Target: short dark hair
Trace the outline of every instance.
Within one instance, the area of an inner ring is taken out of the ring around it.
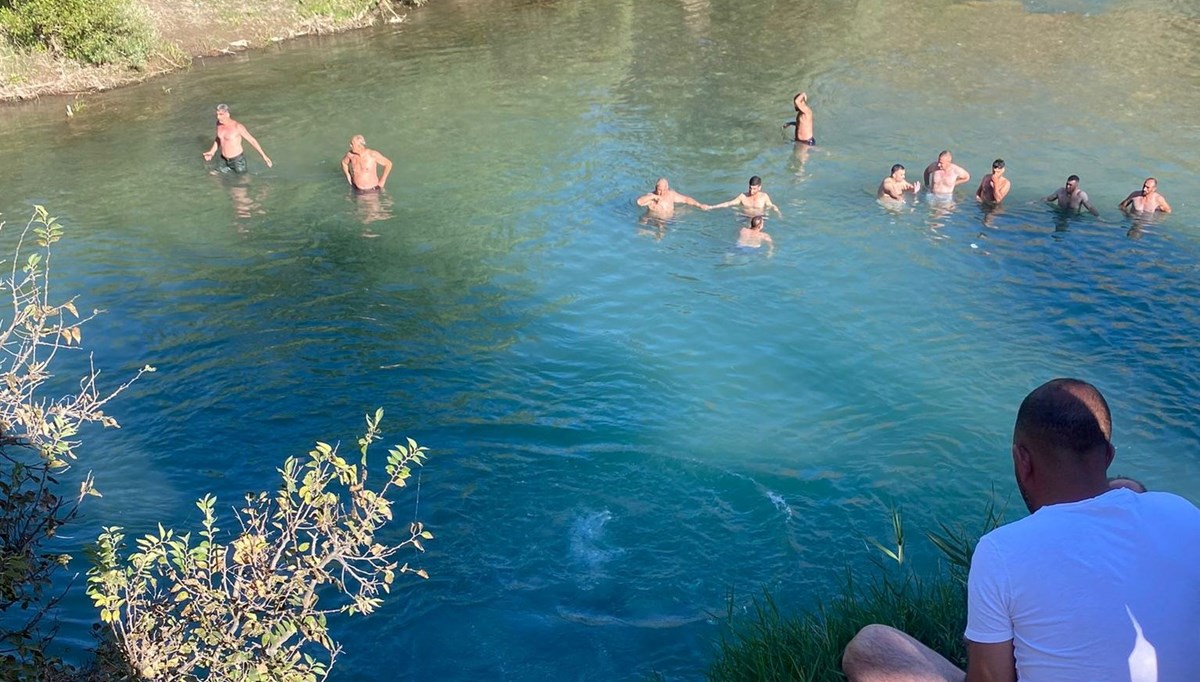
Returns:
[[[1067,178],[1067,182],[1071,182],[1073,181],[1078,182],[1080,181],[1080,177],[1078,175],[1072,174]]]
[[[992,167],[994,169],[1001,169],[1005,168],[1005,163],[1003,159],[997,159],[993,162]]]
[[[1014,442],[1023,441],[1032,445],[1031,449],[1053,456],[1072,455],[1078,460],[1109,450],[1111,434],[1111,414],[1106,401],[1096,387],[1079,379],[1059,378],[1045,383],[1028,394],[1019,408],[1014,429]]]
[[[897,164],[892,165],[890,174],[894,174],[896,171],[901,170],[905,170],[905,167],[901,164],[897,163]]]
[[[756,215],[751,218],[750,223],[750,227],[753,229],[758,229],[762,227],[764,222],[764,218],[760,215]]]
[[[749,179],[749,186],[762,186],[762,181],[759,176],[755,175]]]

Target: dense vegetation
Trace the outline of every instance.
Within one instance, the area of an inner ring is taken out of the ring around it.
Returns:
[[[0,0],[0,29],[9,45],[19,49],[48,52],[54,56],[91,65],[113,64],[141,69],[155,52],[162,51],[151,27],[145,3],[137,0]],[[388,20],[399,16],[393,6],[421,6],[428,0],[292,0],[300,16],[331,28],[370,24],[372,15]]]
[[[90,64],[117,64],[138,67],[145,63],[154,46],[153,34],[146,18],[130,0],[0,0],[0,26],[11,43],[22,48],[48,51],[55,55]]]

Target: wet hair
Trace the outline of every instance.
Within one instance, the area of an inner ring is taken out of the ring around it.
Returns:
[[[763,227],[764,219],[762,215],[756,215],[751,218],[750,223],[750,229],[760,229]]]
[[[216,106],[216,111],[220,113],[229,113],[230,110],[227,104],[221,103]]]
[[[1067,178],[1067,182],[1073,182],[1071,181],[1079,182],[1080,180],[1079,176],[1074,174],[1072,174]]]
[[[1157,182],[1156,178],[1152,177],[1150,177],[1145,180],[1143,184],[1145,184],[1149,182],[1154,182],[1156,188],[1157,186]]]
[[[762,181],[759,176],[755,175],[749,179],[749,186],[762,186]]]
[[[944,156],[950,156],[951,152],[947,150],[942,150],[938,155],[938,159],[942,158]]]
[[[1071,464],[1078,464],[1095,455],[1109,452],[1111,432],[1111,414],[1105,399],[1093,385],[1077,379],[1059,378],[1043,384],[1026,396],[1018,411],[1014,432],[1014,443],[1021,441],[1027,443],[1031,450],[1066,463],[1068,459],[1076,460]]]
[[[992,169],[1001,169],[1005,168],[1005,163],[1003,159],[996,159],[992,165]]]
[[[1144,493],[1148,491],[1145,485],[1139,481],[1130,477],[1122,475],[1116,475],[1108,478],[1109,489],[1126,488],[1138,493]]]
[[[800,108],[796,101],[803,93],[801,92],[802,93],[797,93],[793,98],[793,102],[795,110],[802,113]]]
[[[905,170],[905,167],[901,164],[897,163],[897,164],[892,165],[890,174],[893,174],[899,170]]]

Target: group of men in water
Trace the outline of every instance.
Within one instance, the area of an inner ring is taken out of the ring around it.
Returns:
[[[211,148],[202,154],[205,161],[211,161],[220,154],[213,172],[242,174],[248,170],[244,152],[243,140],[254,148],[260,155],[268,168],[272,167],[272,162],[255,138],[242,123],[232,119],[229,108],[225,103],[216,106],[216,134]],[[379,152],[368,148],[363,135],[355,135],[350,140],[349,149],[342,159],[341,166],[347,182],[356,193],[370,193],[382,191],[393,166],[392,161]]]
[[[1149,492],[1136,480],[1106,475],[1115,455],[1110,408],[1097,388],[1077,379],[1055,379],[1030,392],[1018,411],[1011,448],[1016,483],[1031,516],[991,531],[978,542],[969,570],[967,628],[968,666],[965,672],[907,634],[883,625],[867,625],[845,648],[842,670],[851,682],[1037,682],[1069,680],[1139,682],[1200,679],[1200,526],[1200,510],[1189,501],[1169,493]],[[672,189],[664,177],[636,203],[657,218],[670,218],[679,203],[707,210],[736,205],[750,216],[750,225],[741,229],[739,245],[772,244],[761,225],[768,210],[782,214],[753,176],[745,193],[711,207]],[[944,150],[925,170],[923,180],[935,203],[952,201],[955,188],[970,181],[971,176]],[[1003,159],[996,159],[976,190],[975,199],[986,205],[1000,205],[1012,190]],[[1171,212],[1153,177],[1119,203],[1120,210],[1137,213]],[[1099,213],[1073,174],[1064,185],[1043,199],[1065,211]],[[896,164],[876,192],[879,200],[904,201],[904,194],[920,192],[921,183],[906,181],[904,165]],[[796,96],[795,143],[813,145],[812,110],[804,93]]]
[[[924,181],[934,201],[952,202],[955,189],[970,180],[970,173],[953,162],[952,154],[945,150],[924,170]],[[1157,180],[1152,177],[1145,180],[1141,189],[1130,194],[1118,205],[1121,210],[1136,213],[1172,212],[1167,200],[1157,190]],[[1074,214],[1086,209],[1095,216],[1100,215],[1086,193],[1079,186],[1080,176],[1071,174],[1064,185],[1046,197],[1045,201]],[[1005,175],[1006,166],[1003,159],[997,159],[992,163],[991,172],[982,179],[975,194],[977,200],[988,205],[1000,205],[1011,190],[1011,182]],[[894,164],[890,173],[880,184],[877,191],[877,200],[903,202],[905,193],[920,192],[921,182],[907,182],[905,175],[906,169],[902,164]]]
[[[866,627],[846,646],[842,669],[852,682],[951,682],[1077,680],[1148,682],[1200,679],[1200,521],[1200,511],[1189,501],[1167,493],[1151,492],[1132,479],[1106,477],[1116,451],[1111,442],[1111,415],[1105,399],[1093,385],[1074,379],[1054,379],[1031,392],[1018,409],[1011,450],[1016,484],[1031,515],[983,536],[973,554],[968,582],[968,670],[964,672],[921,643],[899,631],[879,624]],[[720,204],[708,205],[673,190],[664,177],[636,203],[658,218],[669,218],[678,203],[709,210],[737,206],[751,218],[739,235],[738,245],[753,247],[774,244],[762,225],[768,210],[783,215],[754,175],[746,191]],[[215,171],[245,173],[244,139],[271,168],[271,160],[245,126],[231,118],[228,106],[218,105],[214,145],[203,155],[206,161],[221,153]],[[342,161],[343,174],[355,192],[371,193],[383,190],[393,163],[355,134]],[[925,171],[923,180],[935,198],[946,199],[971,177],[945,150]],[[1003,160],[997,159],[975,193],[980,202],[1000,204],[1011,190]],[[1172,210],[1150,177],[1139,190],[1120,203],[1121,210],[1146,213]],[[1073,174],[1063,186],[1044,199],[1066,210],[1098,212]],[[905,179],[905,168],[897,163],[877,191],[880,199],[900,200],[922,187]],[[813,146],[813,113],[804,92],[795,97],[795,143]]]
[[[746,247],[773,246],[770,235],[762,231],[763,219],[769,209],[781,216],[781,211],[762,190],[762,180],[758,175],[751,177],[747,191],[725,202],[712,205],[702,203],[670,188],[667,178],[658,178],[653,190],[637,199],[637,205],[647,209],[647,216],[659,221],[673,218],[676,204],[689,205],[706,211],[716,208],[739,206],[751,222],[741,229],[737,245]],[[924,171],[923,179],[933,202],[943,204],[952,202],[957,187],[970,181],[970,173],[954,162],[950,151],[944,149]],[[996,206],[1002,203],[1012,189],[1011,181],[1005,176],[1006,166],[1004,159],[997,159],[992,163],[991,172],[982,179],[975,193],[975,198],[984,205]],[[1067,212],[1078,213],[1085,209],[1095,216],[1100,215],[1086,192],[1079,187],[1079,175],[1071,174],[1064,185],[1043,199]],[[1156,178],[1147,178],[1139,191],[1132,192],[1118,206],[1123,211],[1137,213],[1171,212],[1171,207],[1158,191]],[[905,194],[921,192],[922,182],[907,182],[905,166],[897,163],[879,185],[875,197],[882,202],[905,202]],[[815,146],[814,114],[805,91],[794,96],[795,120],[784,123],[784,129],[793,128],[795,144]]]

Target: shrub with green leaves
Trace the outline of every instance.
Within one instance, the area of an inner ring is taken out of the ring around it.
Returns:
[[[232,535],[218,527],[216,498],[209,495],[196,502],[204,517],[198,537],[162,528],[136,540],[137,550],[122,559],[125,538],[122,528],[106,528],[91,552],[94,567],[89,572],[88,589],[123,663],[140,679],[180,681],[193,680],[308,682],[324,679],[341,649],[330,633],[326,617],[335,614],[369,614],[377,608],[398,574],[410,573],[427,579],[425,571],[392,558],[403,547],[423,551],[423,542],[434,537],[417,521],[410,522],[401,542],[391,542],[379,533],[393,518],[391,495],[407,484],[412,468],[425,460],[425,449],[411,440],[390,450],[379,481],[368,486],[367,450],[378,437],[382,410],[367,419],[367,433],[358,440],[360,461],[346,461],[331,444],[318,443],[306,458],[289,458],[279,470],[283,483],[276,493],[248,494],[236,516],[238,528]]]
[[[12,43],[19,47],[48,50],[54,54],[90,64],[119,64],[137,67],[145,62],[153,49],[153,35],[148,23],[129,0],[0,0],[0,25]]]
[[[97,387],[98,372],[94,367],[79,378],[77,394],[50,394],[51,386],[61,386],[59,354],[82,351],[82,327],[99,313],[77,310],[75,297],[60,300],[51,296],[52,246],[63,237],[64,227],[41,206],[35,206],[33,216],[17,237],[13,256],[0,266],[0,318],[0,597],[0,680],[49,680],[66,667],[46,651],[54,635],[53,610],[62,596],[53,589],[54,577],[71,559],[49,545],[76,516],[84,499],[97,494],[90,474],[83,476],[78,488],[67,488],[59,479],[76,462],[81,428],[93,423],[116,428],[117,422],[105,412],[106,404],[129,386],[127,382],[108,392]],[[147,365],[133,379],[154,370]],[[6,234],[4,222],[0,222],[0,234]]]

